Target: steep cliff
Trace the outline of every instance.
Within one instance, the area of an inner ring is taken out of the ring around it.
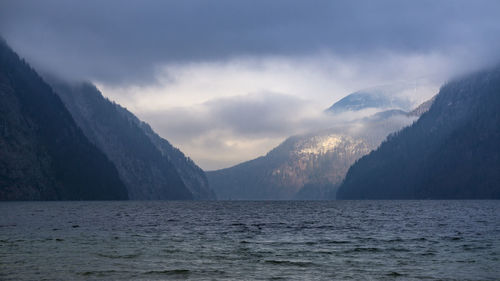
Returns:
[[[351,167],[337,195],[340,199],[471,199],[500,198],[500,66],[493,69],[476,73],[451,82],[443,86],[434,101],[428,112],[424,113],[418,121],[411,126],[392,136],[377,149],[361,159]]]
[[[182,153],[168,142],[157,135],[149,126],[123,107],[104,98],[97,88],[89,83],[65,83],[53,78],[49,81],[66,105],[76,121],[88,138],[102,150],[116,166],[121,177],[127,186],[129,197],[136,200],[189,199],[215,199],[214,194],[210,189],[204,172]]]
[[[210,184],[220,199],[240,199],[245,200],[268,199],[278,200],[287,199],[331,199],[335,197],[336,188],[341,182],[350,166],[358,159],[377,147],[387,135],[411,123],[415,119],[407,117],[407,113],[402,111],[392,111],[381,113],[364,119],[346,123],[327,130],[291,137],[262,157],[225,169],[207,172]]]
[[[0,200],[100,200],[127,199],[127,192],[115,168],[102,152],[85,137],[59,98],[37,73],[8,47],[4,41],[0,40]]]

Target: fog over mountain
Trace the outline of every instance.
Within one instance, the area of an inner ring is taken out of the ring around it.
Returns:
[[[105,96],[128,108],[206,169],[222,168],[262,155],[291,135],[303,133],[312,124],[325,124],[325,117],[318,113],[334,101],[361,89],[401,82],[417,85],[417,91],[409,94],[416,103],[423,102],[438,92],[439,86],[453,76],[481,68],[499,60],[500,26],[498,19],[499,1],[395,1],[315,1],[314,6],[308,1],[153,1],[70,1],[52,0],[43,1],[5,0],[0,2],[0,33],[17,52],[31,63],[37,71],[52,73],[69,80],[87,80],[95,84]],[[176,121],[164,122],[174,115]],[[212,126],[205,126],[207,120],[212,120]],[[315,125],[315,130],[328,128]]]
[[[314,131],[304,134],[291,136],[264,156],[244,162],[229,168],[206,172],[210,185],[215,191],[219,199],[246,200],[316,200],[335,199],[337,188],[342,182],[350,166],[360,158],[376,148],[388,135],[397,131],[417,120],[422,113],[426,112],[432,103],[433,99],[420,105],[410,112],[405,111],[408,103],[401,99],[398,104],[391,99],[386,98],[386,94],[394,94],[391,90],[399,87],[393,86],[385,86],[356,92],[346,96],[325,111],[335,117],[330,123],[330,127],[326,130]]]
[[[89,140],[105,153],[117,168],[120,177],[127,187],[129,200],[203,199],[216,199],[213,193],[209,188],[205,174],[200,168],[166,140],[158,136],[147,123],[143,122],[126,109],[104,98],[100,92],[90,83],[68,83],[53,77],[47,80],[63,102],[77,124]]]
[[[50,86],[0,38],[0,201],[7,200],[123,200],[128,198],[126,187],[119,177],[116,168],[100,150],[85,137],[60,99]]]
[[[0,0],[0,280],[413,280],[500,280],[500,0]]]
[[[412,94],[417,91],[417,82],[413,85],[411,84],[396,83],[389,85],[385,85],[361,90],[342,98],[326,110],[327,113],[337,115],[348,112],[358,112],[364,110],[375,109],[379,110],[382,109],[389,110],[393,109],[406,110],[406,111],[410,110],[415,106],[415,102],[412,99]]]
[[[490,69],[484,70],[452,81],[443,86],[429,110],[415,123],[388,138],[380,147],[358,161],[349,170],[336,195],[340,199],[500,199],[500,117],[499,113],[500,103],[500,66]]]
[[[64,73],[118,83],[154,79],[155,67],[164,63],[180,63],[202,61],[218,61],[241,56],[301,56],[323,51],[349,57],[370,56],[374,53],[397,53],[408,54],[456,51],[476,50],[475,58],[489,59],[496,54],[500,41],[497,36],[498,23],[493,20],[498,16],[499,3],[495,1],[400,1],[394,0],[374,1],[317,1],[314,6],[307,1],[255,1],[249,2],[188,0],[184,1],[148,1],[141,3],[134,1],[62,1],[58,0],[36,1],[17,0],[13,1],[2,1],[0,11],[0,30],[16,50],[42,64]]]

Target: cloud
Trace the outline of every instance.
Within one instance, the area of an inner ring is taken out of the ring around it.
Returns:
[[[0,2],[0,32],[17,51],[39,66],[62,75],[117,84],[144,84],[152,81],[158,68],[168,64],[180,63],[221,61],[244,56],[280,56],[297,57],[326,52],[345,57],[376,56],[382,52],[404,55],[428,54],[437,52],[451,54],[455,59],[486,62],[498,59],[500,23],[498,16],[500,1],[488,1],[447,0],[441,1],[406,1],[394,0],[372,1],[363,0],[329,1],[282,0],[272,1],[193,0],[171,1],[152,0],[142,1],[111,0],[107,1],[48,0],[44,1],[5,0]]]
[[[323,111],[317,111],[311,102],[293,96],[267,92],[214,99],[199,105],[181,108],[177,107],[163,110],[143,113],[141,117],[146,120],[163,136],[194,158],[199,165],[208,170],[218,169],[234,165],[263,155],[276,146],[289,136],[314,132],[334,128],[339,132],[348,132],[352,134],[364,133],[381,139],[387,132],[381,131],[378,125],[378,132],[370,131],[371,121],[362,121],[361,117],[369,116],[378,111],[373,109],[336,115],[328,114]],[[387,127],[399,128],[403,124],[409,124],[411,118],[394,117],[392,122],[385,121]]]
[[[437,92],[439,85],[453,76],[499,61],[500,38],[499,1],[435,0],[412,1],[400,0],[347,0],[343,1],[269,0],[238,1],[228,0],[135,1],[121,0],[49,0],[41,1],[19,0],[2,0],[0,4],[0,33],[14,49],[39,71],[49,72],[67,79],[92,81],[110,98],[127,107],[205,168],[225,167],[263,154],[290,135],[330,127],[333,121],[320,112],[347,94],[361,89],[398,82],[418,84],[418,90],[408,93],[417,104]]]
[[[415,102],[421,102],[434,94],[437,87],[458,69],[462,68],[461,61],[451,60],[441,54],[406,56],[386,54],[370,58],[362,57],[354,59],[340,57],[325,53],[321,53],[307,57],[294,58],[274,56],[265,56],[258,58],[246,57],[218,62],[205,62],[167,65],[157,71],[156,76],[157,83],[145,85],[116,85],[103,82],[96,83],[106,96],[119,102],[135,112],[143,112],[160,111],[166,108],[177,107],[187,107],[200,104],[215,99],[267,92],[285,94],[313,102],[319,112],[349,93],[365,88],[387,84],[405,83],[418,84],[420,91],[415,94]],[[429,85],[434,86],[434,89],[425,89]]]
[[[292,59],[282,57],[242,58],[222,62],[178,64],[166,67],[157,73],[158,83],[146,86],[117,86],[106,84],[97,84],[105,95],[125,106],[151,125],[160,135],[166,138],[196,161],[202,168],[211,169],[226,167],[263,155],[286,138],[292,135],[328,128],[339,122],[351,120],[375,112],[371,111],[334,117],[323,114],[324,110],[349,93],[375,85],[410,80],[411,91],[402,90],[395,94],[405,94],[417,104],[436,93],[443,76],[434,77],[434,71],[449,72],[450,62],[436,55],[411,57],[387,56],[380,58],[349,61],[327,54],[321,54],[307,58]],[[420,78],[416,80],[410,79],[421,75],[432,76],[438,81]],[[386,71],[377,71],[383,63]],[[418,80],[418,91],[412,87]],[[425,69],[422,65],[431,66]]]
[[[324,114],[313,111],[309,102],[292,96],[267,92],[214,99],[196,106],[171,108],[160,111],[142,113],[141,117],[147,120],[160,133],[184,151],[189,151],[191,156],[203,167],[209,169],[221,168],[260,156],[282,141],[284,137],[311,129],[310,124],[306,120],[313,118],[319,121],[318,116]],[[321,122],[313,122],[315,127],[322,125]]]

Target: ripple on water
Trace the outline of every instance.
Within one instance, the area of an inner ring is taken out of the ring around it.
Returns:
[[[266,260],[263,262],[275,265],[285,266],[289,266],[308,267],[315,266],[315,263],[308,261],[302,261],[284,260],[277,260],[269,259],[271,260]]]
[[[343,252],[346,253],[362,253],[360,252],[369,253],[373,253],[382,252],[383,250],[379,248],[373,247],[357,247],[349,249],[348,249]]]
[[[112,259],[134,259],[139,257],[143,254],[141,253],[123,254],[119,254],[101,253],[97,253],[96,255],[100,257],[102,257]]]
[[[191,272],[190,270],[186,269],[172,269],[170,270],[156,270],[144,272],[141,274],[146,275],[179,275],[186,276],[190,274]]]
[[[496,280],[500,274],[500,201],[342,201],[320,202],[130,202],[0,202],[0,279],[13,280],[37,280],[42,276],[48,280],[222,280],[332,280],[401,279],[460,280],[467,279]]]

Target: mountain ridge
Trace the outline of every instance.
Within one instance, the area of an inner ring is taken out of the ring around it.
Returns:
[[[87,82],[69,84],[53,78],[51,82],[77,122],[87,136],[91,140],[106,153],[118,169],[120,176],[127,185],[131,199],[140,200],[193,199],[215,199],[215,196],[209,187],[204,172],[181,152],[155,133],[148,124],[140,120],[128,110],[104,97],[100,91],[93,85]]]
[[[415,123],[390,137],[376,150],[362,158],[351,167],[337,194],[340,199],[473,199],[500,198],[500,123],[498,108],[500,108],[500,66],[458,78],[444,85],[428,111]]]
[[[403,93],[410,88],[410,84],[400,83],[399,84],[378,86],[357,91],[345,96],[324,111],[330,114],[339,114],[347,112],[356,112],[368,109],[378,109],[378,111],[393,110],[397,110],[410,111],[414,105],[412,101],[405,95]]]
[[[349,167],[358,159],[377,147],[388,134],[398,130],[412,122],[416,116],[411,116],[405,111],[394,109],[392,110],[382,111],[371,116],[362,118],[356,121],[349,121],[326,130],[290,137],[263,156],[236,165],[228,168],[207,172],[210,184],[214,189],[220,199],[237,199],[248,200],[271,199],[334,199],[336,189],[343,179]]]
[[[115,167],[103,153],[85,137],[60,99],[38,73],[15,53],[4,40],[0,40],[0,114],[2,122],[0,130],[0,200],[122,200],[128,198],[125,186],[119,177]]]

